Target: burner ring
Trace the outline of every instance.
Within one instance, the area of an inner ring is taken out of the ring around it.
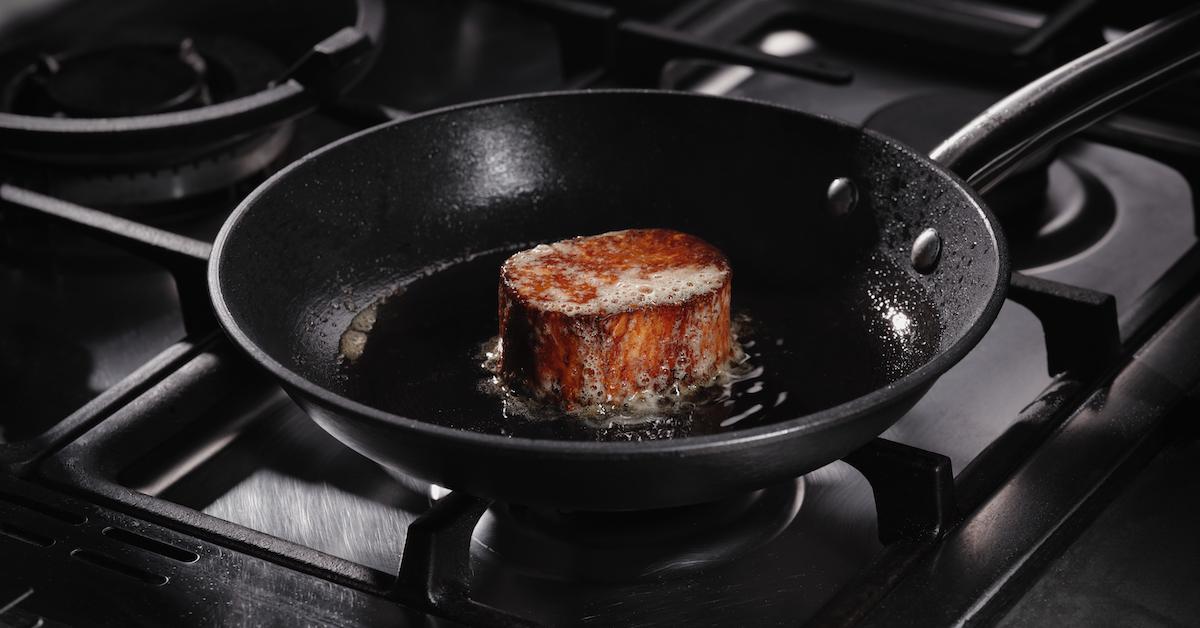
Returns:
[[[293,134],[293,124],[285,123],[273,129],[237,141],[219,150],[173,166],[158,168],[136,168],[111,171],[101,171],[83,166],[63,166],[53,169],[49,175],[44,167],[32,166],[17,162],[1,162],[12,174],[15,182],[65,200],[86,205],[110,207],[172,201],[225,188],[260,172],[284,152]]]
[[[308,112],[317,107],[323,93],[333,89],[328,85],[307,86],[295,80],[284,80],[264,88],[260,91],[221,102],[182,110],[123,117],[86,118],[68,118],[0,112],[0,144],[6,153],[55,156],[67,154],[103,157],[126,152],[132,147],[139,151],[163,150],[186,145],[204,145],[216,137],[225,138],[260,132]],[[312,47],[305,58],[314,57],[318,67],[324,59],[337,58],[328,64],[336,76],[312,78],[343,87],[351,85],[363,75],[373,58],[370,42],[381,42],[385,10],[382,0],[352,0],[355,8],[354,23],[348,26],[354,36],[346,36],[344,29]],[[325,44],[335,39],[333,49]]]
[[[498,503],[488,510],[475,530],[472,544],[476,551],[524,572],[554,580],[596,582],[625,582],[639,579],[668,577],[694,572],[717,563],[732,561],[771,541],[789,526],[799,511],[805,491],[804,478],[797,478],[762,490],[713,503],[651,511],[601,513],[548,510]]]

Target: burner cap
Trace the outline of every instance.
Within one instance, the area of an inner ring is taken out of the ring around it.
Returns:
[[[79,2],[22,36],[20,45],[0,46],[0,165],[29,187],[45,192],[56,186],[75,201],[89,204],[145,206],[227,189],[260,173],[263,166],[277,158],[291,133],[290,121],[339,96],[362,77],[372,60],[386,21],[383,0],[329,0],[297,6],[293,3],[233,3],[217,8],[158,3],[129,11]]]
[[[75,117],[117,117],[154,114],[210,104],[206,80],[206,63],[188,38],[175,45],[130,45],[83,52],[58,58],[46,56],[30,76],[30,89],[40,89],[42,98],[35,99],[41,110],[21,112],[44,115],[65,115]]]
[[[770,541],[789,526],[799,511],[804,493],[803,477],[768,488],[717,502],[659,510],[627,512],[570,512],[496,503],[483,518],[474,533],[475,545],[489,553],[493,558],[526,573],[555,580],[587,582],[624,582],[647,577],[659,578],[695,571],[715,563],[733,560]]]

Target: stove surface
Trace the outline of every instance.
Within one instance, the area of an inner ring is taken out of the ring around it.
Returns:
[[[305,617],[304,608],[335,609],[307,620],[342,625],[411,620],[426,612],[480,625],[517,618],[547,625],[739,625],[852,624],[862,619],[943,535],[886,541],[881,489],[845,460],[729,502],[651,513],[568,513],[492,504],[466,534],[469,557],[428,546],[421,522],[455,507],[443,488],[389,473],[328,435],[216,331],[186,328],[175,281],[160,266],[17,212],[0,212],[0,381],[9,382],[0,427],[0,558],[37,562],[41,567],[0,577],[0,622],[55,620],[56,606],[83,575],[60,576],[54,565],[117,574],[121,594],[167,601],[146,604],[87,598],[106,611],[84,622],[267,624]],[[889,3],[848,2],[840,10],[806,2],[650,3],[628,14],[681,35],[853,73],[850,82],[810,79],[733,64],[681,61],[657,78],[660,86],[762,100],[871,127],[888,111],[888,129],[917,128],[910,142],[925,151],[951,123],[894,108],[916,97],[965,119],[1082,44],[1067,36],[1034,62],[996,55],[994,49],[1016,46],[1046,19],[1028,7],[954,2],[964,32],[984,33],[964,41],[916,40],[900,26],[923,23],[911,15],[888,28]],[[1180,306],[1195,285],[1197,229],[1189,163],[1091,132],[1042,157],[1023,187],[990,198],[1010,233],[1016,268],[1026,275],[1113,296],[1119,336],[1131,353]],[[345,97],[291,123],[290,140],[263,169],[225,189],[166,203],[101,208],[187,236],[210,240],[238,199],[277,169],[322,145],[393,116],[479,98],[577,86],[624,86],[621,72],[579,72],[555,2],[418,2],[389,4],[384,38],[371,70]],[[1014,296],[978,346],[882,437],[947,459],[958,484],[960,517],[983,503],[1021,462],[1124,362],[1114,359],[1089,372],[1050,372],[1063,326],[1044,322],[1058,312]],[[1053,618],[1096,619],[1110,607],[1092,607],[1098,597],[1119,598],[1118,616],[1187,621],[1197,610],[1183,604],[1155,616],[1153,586],[1120,587],[1095,575],[1115,567],[1090,553],[1119,558],[1129,536],[1165,534],[1179,527],[1129,491],[1074,547],[1029,584],[1031,596],[1003,609],[1008,626]],[[395,580],[414,534],[420,551],[452,565],[465,564],[471,604],[410,596]],[[1178,497],[1186,492],[1163,479],[1185,454],[1166,450],[1139,481]],[[930,48],[957,51],[961,58],[930,63]],[[36,578],[69,583],[55,593]],[[69,625],[84,617],[73,610],[60,616]]]

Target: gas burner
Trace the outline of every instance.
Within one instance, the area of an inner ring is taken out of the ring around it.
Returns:
[[[212,105],[257,92],[287,72],[284,62],[266,49],[249,42],[226,37],[199,37],[176,39],[135,39],[101,48],[43,53],[9,79],[0,101],[0,110],[27,116],[84,119],[156,115]],[[130,150],[98,156],[84,152],[24,154],[8,159],[4,165],[15,181],[74,202],[110,207],[148,204],[183,198],[227,187],[263,170],[284,151],[292,134],[291,124],[284,124],[244,137],[161,150]]]
[[[75,202],[112,209],[155,207],[156,212],[171,210],[167,203],[229,188],[266,170],[282,156],[292,135],[291,120],[340,95],[366,71],[383,22],[380,0],[342,0],[295,11],[281,5],[278,16],[258,15],[259,22],[245,24],[237,6],[224,7],[221,15],[203,11],[164,10],[152,3],[112,15],[89,13],[91,6],[24,37],[19,47],[0,47],[0,163],[7,180]]]
[[[591,582],[613,582],[665,577],[696,571],[712,564],[731,561],[770,541],[787,528],[800,509],[804,494],[803,477],[765,489],[713,503],[649,511],[621,512],[571,512],[496,503],[484,516],[474,531],[474,545],[502,562],[526,573],[555,580]]]
[[[1010,244],[1013,264],[1020,269],[1028,269],[1067,259],[1087,249],[1101,240],[1114,224],[1116,213],[1115,204],[1111,194],[1099,179],[1059,156],[1058,146],[1034,155],[1008,178],[985,195],[985,199],[1004,227]],[[893,102],[879,110],[868,119],[865,126],[897,139],[926,154],[971,119],[996,101],[998,97],[969,90],[944,90],[924,93]]]

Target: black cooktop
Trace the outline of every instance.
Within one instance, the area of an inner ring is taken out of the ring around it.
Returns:
[[[1005,93],[1081,52],[1169,10],[1066,3],[1057,12],[1016,3],[695,1],[609,4],[539,0],[344,4],[312,19],[274,2],[213,2],[209,10],[172,13],[150,3],[130,3],[100,21],[93,4],[61,1],[30,12],[0,8],[0,33],[18,33],[0,48],[1,113],[73,118],[114,106],[149,114],[192,109],[279,85],[312,44],[357,21],[370,20],[373,44],[348,92],[315,95],[296,111],[236,137],[212,136],[180,153],[121,145],[111,160],[0,150],[0,465],[0,625],[384,625],[449,621],[473,625],[813,625],[1094,622],[1126,617],[1130,623],[1193,623],[1200,611],[1188,589],[1199,583],[1186,531],[1197,510],[1186,499],[1195,434],[1184,422],[1200,377],[1200,266],[1192,182],[1200,173],[1194,82],[1180,84],[1038,157],[987,198],[1005,226],[1018,272],[1001,315],[980,344],[882,437],[849,457],[805,476],[722,502],[659,511],[609,514],[550,511],[481,500],[387,472],[329,436],[229,343],[194,304],[206,302],[202,283],[172,264],[171,242],[160,239],[134,246],[101,233],[141,224],[210,241],[232,206],[270,173],[321,145],[369,126],[435,107],[505,94],[604,86],[681,89],[770,101],[868,126],[925,150]],[[111,106],[77,81],[152,48],[143,71],[175,80],[168,96],[151,89]],[[20,188],[29,187],[131,222],[106,222],[50,203],[30,212]],[[246,54],[266,79],[219,69],[228,56]],[[100,43],[71,36],[94,22],[122,35]],[[268,36],[255,20],[285,22],[288,40]],[[82,68],[71,83],[53,65]]]

